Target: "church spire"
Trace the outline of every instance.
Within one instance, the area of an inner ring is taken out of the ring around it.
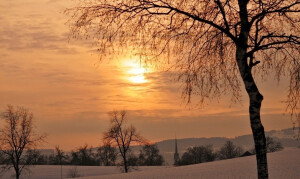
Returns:
[[[175,147],[174,160],[174,165],[178,165],[179,159],[178,149],[177,142],[177,138],[175,133]]]

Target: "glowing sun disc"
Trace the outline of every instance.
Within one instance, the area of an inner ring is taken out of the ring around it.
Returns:
[[[125,61],[124,65],[126,68],[126,73],[130,76],[126,78],[130,81],[130,82],[138,84],[147,83],[148,81],[145,76],[146,71],[147,70],[138,63],[134,63],[134,61],[132,60],[127,60],[129,61]]]
[[[129,79],[132,83],[136,83],[139,84],[149,82],[145,79],[144,75],[140,75],[136,76],[133,76],[129,77]]]

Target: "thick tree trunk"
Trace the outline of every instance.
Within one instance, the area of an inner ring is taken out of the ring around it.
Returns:
[[[246,50],[242,48],[237,47],[237,51],[236,55],[237,61],[241,76],[243,80],[246,90],[248,94],[250,103],[249,108],[250,122],[254,140],[256,153],[257,166],[258,178],[261,179],[267,179],[268,177],[267,157],[266,152],[266,140],[265,135],[264,128],[261,122],[260,113],[261,105],[263,98],[258,89],[252,75],[251,70],[251,66],[247,64]]]
[[[260,119],[260,113],[261,103],[263,99],[263,96],[259,93],[258,89],[255,93],[249,94],[250,102],[249,110],[251,127],[255,144],[256,155],[257,165],[258,178],[261,179],[267,179],[268,177],[267,158],[266,145],[266,141],[264,129]]]

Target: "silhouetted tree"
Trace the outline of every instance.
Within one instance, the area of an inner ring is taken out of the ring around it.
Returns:
[[[283,150],[283,147],[280,141],[273,138],[269,136],[267,136],[266,139],[267,152],[274,152]]]
[[[200,163],[214,161],[216,157],[216,155],[213,151],[212,145],[207,145],[209,146],[201,146],[189,147],[185,153],[182,156],[179,162],[179,165],[187,165]]]
[[[23,155],[24,150],[29,150],[35,147],[40,143],[44,141],[45,137],[44,135],[40,135],[36,134],[35,129],[33,125],[33,114],[26,109],[22,107],[15,107],[8,105],[6,110],[2,113],[1,118],[4,120],[5,124],[1,130],[0,128],[0,147],[5,159],[5,164],[1,167],[3,171],[9,170],[10,168],[14,168],[15,172],[16,179],[20,179],[19,178],[22,172],[28,165],[32,165],[33,160],[28,160],[24,154]]]
[[[115,165],[115,162],[117,158],[117,152],[115,147],[113,147],[109,144],[104,144],[106,145],[101,146],[98,148],[98,152],[97,154],[99,158],[100,162],[100,165],[108,166],[112,166]]]
[[[61,167],[61,178],[63,178],[62,174],[62,170],[63,164],[68,157],[59,146],[56,146],[55,149],[55,158],[57,162]]]
[[[144,140],[137,132],[135,127],[131,125],[132,126],[127,126],[125,122],[126,122],[126,111],[115,111],[108,113],[111,119],[110,123],[111,121],[110,127],[107,132],[104,133],[103,136],[104,143],[110,144],[117,147],[122,158],[122,166],[124,166],[124,170],[127,174],[128,170],[128,153],[130,150],[131,145],[134,143],[140,143],[144,141]]]
[[[163,156],[159,154],[159,150],[156,144],[147,144],[143,146],[142,150],[140,150],[139,159],[139,165],[146,166],[158,166],[163,165],[164,161]]]
[[[219,157],[221,160],[224,159],[229,159],[239,157],[243,154],[243,149],[241,147],[234,145],[232,141],[228,141],[223,145],[225,146],[222,146],[219,152]]]
[[[127,157],[128,155],[127,160],[127,165],[132,167],[133,166],[139,166],[139,159],[131,150],[129,151]]]
[[[278,81],[282,75],[287,75],[290,79],[287,103],[289,111],[299,120],[300,88],[300,55],[299,16],[298,18],[300,0],[275,0],[271,1],[251,0],[203,0],[199,1],[195,0],[102,0],[98,1],[88,1],[71,10],[74,21],[71,27],[74,35],[84,32],[88,37],[93,33],[98,40],[99,53],[104,56],[113,55],[123,51],[117,49],[121,47],[133,49],[135,53],[147,62],[151,60],[161,63],[161,59],[168,59],[168,63],[179,71],[179,80],[185,83],[182,94],[189,103],[193,94],[199,95],[201,104],[208,98],[217,97],[229,91],[233,96],[233,100],[238,100],[241,95],[240,91],[242,84],[249,97],[249,108],[250,122],[255,144],[258,178],[268,178],[265,131],[261,121],[260,111],[263,96],[260,92],[255,81],[254,76],[266,77],[270,73],[275,75]]]
[[[93,166],[98,165],[96,157],[96,154],[91,147],[89,149],[88,145],[83,145],[85,146],[79,147],[76,151],[72,151],[71,154],[71,164],[76,165],[89,166]]]
[[[26,161],[26,163],[34,165],[42,165],[46,164],[46,157],[39,152],[38,150],[34,149],[31,149],[27,150],[25,155]]]

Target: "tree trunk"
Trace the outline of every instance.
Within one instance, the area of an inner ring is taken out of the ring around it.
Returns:
[[[261,105],[263,98],[258,89],[252,75],[251,70],[252,66],[248,65],[247,61],[246,50],[242,48],[237,47],[236,57],[241,76],[243,80],[246,90],[248,94],[250,103],[249,108],[250,122],[253,136],[254,140],[256,153],[257,167],[258,179],[267,179],[268,177],[267,157],[266,152],[266,140],[265,135],[264,128],[261,122],[260,113]]]
[[[16,179],[19,179],[20,175],[20,173],[16,171]]]
[[[16,179],[19,179],[20,175],[20,171],[18,162],[17,160],[15,164],[14,162],[14,167],[15,171]]]
[[[249,108],[250,118],[251,127],[255,144],[256,155],[257,165],[258,178],[261,179],[267,179],[268,177],[267,159],[266,144],[266,140],[265,135],[264,128],[261,122],[260,115],[261,101],[262,103],[263,97],[258,90],[256,94],[250,94],[250,104]]]
[[[124,165],[124,169],[125,173],[128,173],[128,169],[127,162],[126,155],[123,156]]]

